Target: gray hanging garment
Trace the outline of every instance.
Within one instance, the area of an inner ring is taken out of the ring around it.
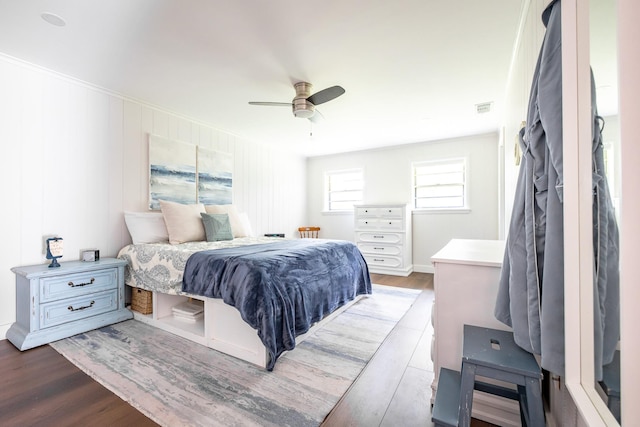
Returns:
[[[542,367],[555,374],[564,375],[565,362],[564,325],[563,181],[562,90],[562,69],[560,0],[555,0],[543,11],[542,18],[546,31],[533,79],[529,102],[526,126],[520,133],[520,144],[523,151],[494,315],[498,320],[513,328],[515,342],[525,350],[540,355]],[[596,109],[594,92],[592,97],[594,172],[594,233],[596,313],[596,377],[599,377],[600,361],[609,362],[613,354],[612,345],[619,335],[618,287],[618,234],[605,176],[602,167],[602,144]]]

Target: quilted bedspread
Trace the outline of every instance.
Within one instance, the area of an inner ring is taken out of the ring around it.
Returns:
[[[238,247],[195,252],[187,259],[183,277],[182,292],[214,298],[221,298],[224,302],[237,308],[245,322],[256,329],[270,356],[266,369],[272,370],[279,355],[294,348],[296,336],[307,332],[313,324],[358,295],[371,293],[371,283],[367,265],[360,251],[352,242],[320,239],[295,239]]]

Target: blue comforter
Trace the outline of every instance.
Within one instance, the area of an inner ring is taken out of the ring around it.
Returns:
[[[361,294],[371,294],[371,281],[366,263],[358,248],[352,242],[320,239],[296,239],[263,244],[198,252],[190,256],[185,266],[182,288],[184,292],[214,298],[219,298],[238,309],[244,321],[257,331],[270,356],[267,365],[267,370],[272,370],[279,355],[294,348],[296,336],[307,332],[312,325],[337,308]]]

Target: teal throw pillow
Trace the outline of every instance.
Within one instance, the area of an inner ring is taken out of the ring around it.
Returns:
[[[208,242],[227,240],[232,240],[233,236],[231,228],[228,214],[217,214],[201,213],[206,236]]]

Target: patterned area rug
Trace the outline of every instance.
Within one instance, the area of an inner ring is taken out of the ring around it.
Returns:
[[[413,303],[420,291],[375,285],[373,295],[364,297],[315,331],[292,351],[282,355],[271,372],[137,321],[131,320],[51,343],[52,347],[92,377],[160,425],[169,426],[318,426],[361,372],[385,338]]]

